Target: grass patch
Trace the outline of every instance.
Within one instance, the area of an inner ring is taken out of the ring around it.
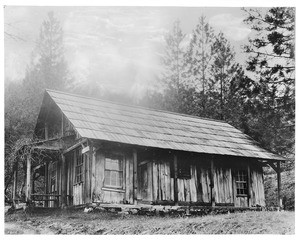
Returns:
[[[127,215],[107,212],[89,213],[83,213],[83,210],[54,210],[48,211],[30,213],[18,212],[5,216],[5,234],[24,234],[28,233],[35,234],[109,234],[294,234],[295,216],[294,212],[252,212],[236,213],[220,215],[211,215],[200,217],[170,217]]]

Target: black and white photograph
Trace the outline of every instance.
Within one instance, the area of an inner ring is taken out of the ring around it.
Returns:
[[[285,5],[276,5],[276,1],[267,5],[223,5],[215,6],[190,4],[156,5],[111,5],[91,6],[75,5],[17,5],[3,4],[4,77],[3,116],[4,121],[3,164],[4,235],[144,235],[189,235],[218,234],[295,235],[295,55],[295,34],[296,6],[287,1]]]

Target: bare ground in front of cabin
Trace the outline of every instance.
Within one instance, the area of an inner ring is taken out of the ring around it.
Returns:
[[[59,210],[49,211],[27,213],[21,211],[11,214],[6,214],[5,219],[5,234],[102,234],[295,234],[295,212],[253,212],[235,213],[220,215],[215,215],[184,217],[173,217],[126,215],[108,212],[100,212],[84,213],[83,210]]]

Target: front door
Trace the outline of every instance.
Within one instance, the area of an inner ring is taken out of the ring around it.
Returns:
[[[138,199],[139,199],[143,202],[148,202],[152,201],[152,175],[151,166],[152,166],[151,162],[146,162],[148,163],[141,163],[139,166],[138,172],[139,176],[139,189],[138,193],[139,193]]]

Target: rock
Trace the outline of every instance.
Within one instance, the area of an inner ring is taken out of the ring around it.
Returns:
[[[84,209],[84,213],[88,213],[93,211],[93,208],[91,207],[85,207]]]

